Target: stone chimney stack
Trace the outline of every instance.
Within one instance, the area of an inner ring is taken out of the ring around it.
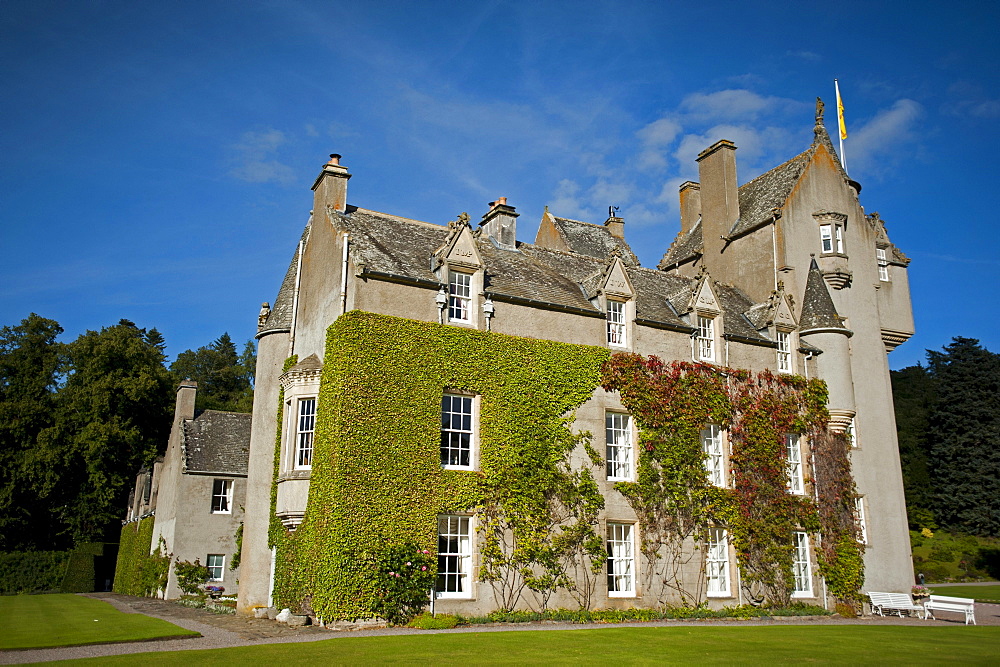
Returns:
[[[722,252],[725,246],[725,241],[722,237],[727,236],[739,217],[738,191],[735,153],[737,148],[733,142],[728,140],[720,140],[700,153],[698,157],[699,169],[702,228],[705,264],[711,273],[718,264],[717,258]]]
[[[681,184],[679,192],[680,202],[680,210],[681,234],[687,234],[693,228],[702,212],[701,207],[701,199],[700,184],[692,181],[687,181]]]
[[[513,249],[516,245],[516,219],[519,215],[512,206],[507,205],[507,197],[500,197],[495,201],[489,203],[490,209],[483,217],[480,223],[480,227],[483,233],[490,237],[500,246]]]
[[[197,387],[197,382],[190,379],[185,379],[180,384],[176,393],[175,416],[175,420],[185,420],[194,418]]]
[[[318,212],[323,210],[329,205],[336,211],[342,213],[346,212],[347,198],[347,182],[351,176],[346,167],[340,165],[341,154],[331,154],[329,163],[325,164],[312,187],[314,194],[314,210]]]
[[[604,225],[609,231],[612,236],[620,239],[624,239],[624,222],[623,218],[617,216],[617,206],[609,210],[610,215],[604,223]]]

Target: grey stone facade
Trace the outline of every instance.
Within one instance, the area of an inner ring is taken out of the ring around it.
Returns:
[[[642,267],[624,238],[627,221],[613,215],[602,225],[561,218],[545,209],[534,244],[516,241],[516,211],[504,198],[492,203],[475,228],[465,214],[444,226],[347,205],[348,171],[334,155],[315,181],[313,209],[273,306],[261,311],[239,607],[242,612],[270,604],[272,561],[267,535],[276,438],[280,438],[276,514],[293,531],[308,502],[309,469],[296,460],[295,414],[285,414],[286,433],[278,435],[275,416],[281,388],[287,410],[317,393],[327,327],[344,312],[358,310],[527,337],[608,347],[671,360],[703,361],[724,366],[795,373],[828,381],[832,429],[853,434],[852,459],[866,525],[866,589],[905,591],[911,583],[910,551],[886,354],[914,333],[905,256],[890,243],[879,214],[866,214],[859,201],[860,186],[845,174],[819,117],[814,141],[802,154],[738,187],[735,145],[720,141],[699,155],[700,182],[681,185],[681,230],[656,269]],[[591,431],[600,450],[608,413],[625,410],[617,396],[599,389],[576,413],[575,429]],[[477,554],[473,546],[470,597],[439,600],[437,609],[482,614],[496,608],[487,586],[474,583]],[[635,513],[609,480],[599,480],[606,499],[605,522],[635,522]],[[654,602],[638,581],[633,596],[596,595],[594,607],[650,606]],[[457,272],[467,280],[469,295],[462,318],[450,317],[450,276]],[[812,586],[807,601],[823,604],[823,587],[812,556]],[[729,594],[712,597],[712,605],[742,602],[735,573]],[[284,373],[281,364],[295,354],[300,364]],[[808,442],[801,456],[808,488]],[[622,324],[610,333],[609,310]],[[735,554],[729,553],[731,572],[735,572]]]
[[[244,515],[251,422],[251,414],[206,410],[196,414],[194,408],[197,384],[187,379],[178,388],[174,419],[165,455],[152,468],[139,471],[131,498],[126,522],[154,516],[154,525],[151,548],[154,552],[163,540],[164,551],[183,561],[198,561],[207,566],[211,557],[216,565],[221,564],[221,577],[209,583],[225,587],[225,595],[236,595],[239,570],[231,570],[230,565],[236,552],[235,535]],[[164,597],[171,599],[179,597],[180,593],[172,565]]]

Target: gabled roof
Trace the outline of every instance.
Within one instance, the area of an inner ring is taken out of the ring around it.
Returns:
[[[246,475],[249,452],[251,425],[251,414],[205,410],[193,419],[183,421],[182,450],[184,457],[184,472],[194,472],[224,473],[234,475]]]
[[[623,260],[627,265],[634,266],[640,263],[625,240],[614,236],[607,227],[600,225],[553,216],[554,226],[562,239],[566,244],[570,251],[603,260],[615,249],[618,249]]]

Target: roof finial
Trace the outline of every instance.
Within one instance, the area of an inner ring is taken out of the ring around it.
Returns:
[[[824,111],[825,105],[820,97],[816,97],[816,114],[815,119],[817,126],[824,126]]]

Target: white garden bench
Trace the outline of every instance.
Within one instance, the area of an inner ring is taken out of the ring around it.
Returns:
[[[908,612],[915,611],[920,618],[925,618],[925,608],[919,605],[914,604],[909,594],[903,593],[873,592],[868,592],[871,606],[872,612],[882,616],[886,616],[886,611],[892,612],[896,612],[898,616],[902,617],[904,611]]]
[[[951,611],[959,613],[964,613],[966,626],[970,623],[976,624],[974,612],[975,599],[934,595],[930,595],[929,599],[924,605],[925,612],[931,619],[935,619],[931,611]]]

